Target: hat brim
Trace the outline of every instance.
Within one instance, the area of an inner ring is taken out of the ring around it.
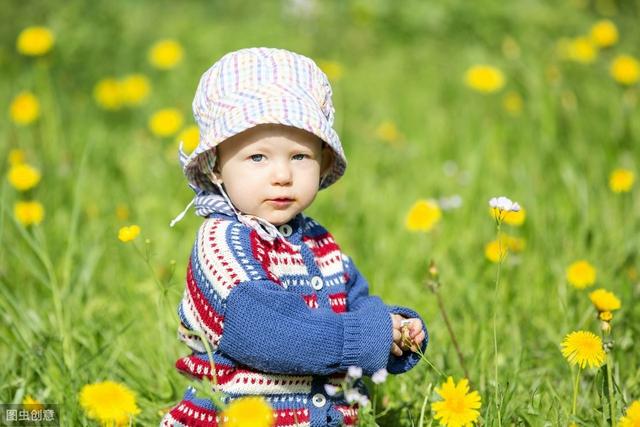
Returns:
[[[295,127],[309,132],[317,136],[331,148],[334,154],[331,165],[323,176],[320,185],[321,189],[329,186],[335,182],[343,175],[347,165],[346,159],[338,136],[320,109],[313,104],[298,98],[277,98],[258,99],[254,102],[245,103],[240,107],[234,108],[215,118],[206,133],[200,136],[199,144],[186,160],[183,171],[190,183],[201,189],[209,191],[217,191],[216,187],[210,180],[208,175],[215,162],[215,147],[225,140],[244,131],[261,124],[279,124]]]

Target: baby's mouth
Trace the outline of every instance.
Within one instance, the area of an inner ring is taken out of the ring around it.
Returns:
[[[268,199],[267,202],[271,205],[277,208],[287,208],[294,200],[295,199],[287,198],[274,198],[272,199]]]

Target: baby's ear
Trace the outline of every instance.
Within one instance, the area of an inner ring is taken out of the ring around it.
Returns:
[[[222,182],[222,177],[218,167],[217,162],[214,168],[210,173],[209,175],[209,179],[215,184],[222,185],[223,181]]]
[[[329,170],[329,169],[333,163],[333,158],[334,154],[332,149],[329,146],[329,145],[323,142],[322,153],[322,160],[321,164],[320,173],[321,177],[325,175]]]

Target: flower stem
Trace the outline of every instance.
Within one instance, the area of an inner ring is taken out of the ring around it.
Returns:
[[[574,420],[576,415],[577,401],[577,397],[579,384],[579,380],[581,371],[581,367],[579,366],[578,365],[578,369],[574,383],[572,410],[572,417]]]
[[[436,366],[432,364],[426,356],[421,350],[419,347],[416,352],[417,352],[421,359],[421,360],[425,360],[427,364],[437,372],[442,378],[446,378],[447,376],[446,374],[439,370]]]
[[[445,308],[444,302],[439,292],[441,284],[438,278],[437,269],[433,260],[432,259],[429,269],[429,275],[426,280],[426,287],[428,288],[435,294],[438,306],[448,331],[452,341],[461,366],[467,379],[470,379],[465,363],[463,355],[459,345],[454,331]]]
[[[610,408],[610,415],[611,423],[612,427],[616,427],[617,422],[616,419],[616,403],[614,394],[612,378],[613,360],[610,350],[607,353],[607,362],[606,366],[607,374],[607,381],[609,398]]]
[[[418,427],[423,427],[424,425],[424,416],[427,404],[430,396],[432,386],[430,383],[425,394],[421,408],[420,416],[418,424]]]
[[[497,236],[499,251],[499,259],[494,290],[493,325],[494,362],[495,392],[495,403],[497,411],[498,425],[501,426],[501,411],[499,395],[498,345],[497,344],[497,325],[498,293],[501,269],[502,263],[504,259],[503,254],[501,234],[501,218],[497,220]]]

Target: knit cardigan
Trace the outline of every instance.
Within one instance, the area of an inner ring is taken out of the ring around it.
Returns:
[[[342,395],[328,396],[324,384],[341,385],[349,366],[360,366],[366,376],[384,368],[394,375],[412,369],[420,357],[409,350],[399,357],[390,353],[392,342],[392,322],[390,313],[419,318],[415,311],[402,307],[385,305],[379,297],[369,295],[368,284],[349,257],[342,253],[331,234],[313,219],[300,214],[278,229],[284,237],[270,242],[263,240],[255,230],[240,222],[233,215],[217,212],[208,217],[199,228],[188,265],[184,295],[178,309],[180,320],[179,337],[193,352],[175,363],[179,372],[193,378],[212,377],[204,345],[192,331],[201,331],[211,345],[216,369],[217,389],[225,393],[227,402],[248,395],[262,395],[274,410],[275,426],[322,426],[355,425],[357,421],[357,406],[350,406]],[[217,426],[222,422],[219,412],[210,400],[196,396],[194,388],[189,387],[182,400],[162,420],[161,426]],[[426,347],[429,338],[426,329],[422,352]]]

